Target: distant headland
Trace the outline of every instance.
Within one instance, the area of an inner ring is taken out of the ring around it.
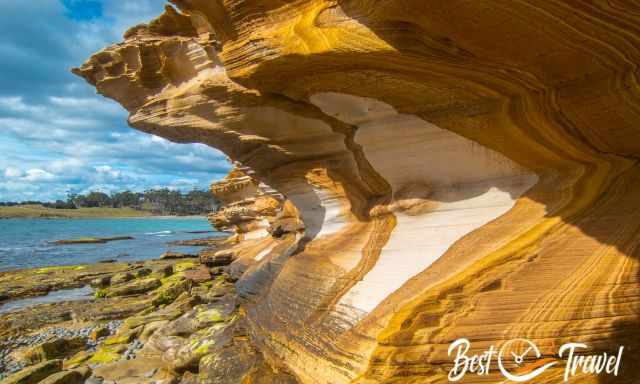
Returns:
[[[0,218],[99,218],[169,216],[196,216],[205,215],[216,210],[220,202],[209,192],[195,189],[185,193],[164,188],[137,192],[126,191],[108,194],[97,191],[93,191],[86,194],[69,194],[65,200],[58,200],[54,202],[46,202],[33,200],[18,202],[0,202]]]

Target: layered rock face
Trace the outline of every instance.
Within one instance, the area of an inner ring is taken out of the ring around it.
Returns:
[[[251,171],[237,166],[222,181],[214,182],[211,186],[211,191],[222,203],[221,209],[209,216],[209,221],[217,230],[234,232],[239,236],[239,240],[253,239],[268,236],[270,227],[277,214],[282,211],[283,197],[275,191],[254,179],[249,175]]]
[[[212,220],[245,235],[236,248],[243,310],[251,343],[273,370],[286,372],[302,383],[445,383],[452,362],[446,351],[453,340],[468,338],[477,352],[518,337],[535,341],[544,356],[552,358],[561,344],[571,341],[588,344],[590,352],[613,352],[623,344],[627,353],[615,382],[638,382],[633,368],[638,349],[640,206],[640,87],[638,83],[640,8],[631,1],[432,2],[420,0],[175,0],[158,19],[127,31],[124,42],[104,49],[74,71],[129,110],[132,127],[179,142],[201,142],[220,149],[253,174],[233,174],[212,189],[229,194],[226,209]],[[286,198],[281,217],[304,224],[280,237],[269,236],[257,201],[232,204],[246,199],[262,181]],[[560,382],[565,371],[558,365],[537,378],[538,382]],[[505,380],[496,369],[486,376],[467,375],[464,382],[496,382]],[[605,382],[608,378],[578,373],[576,381]],[[225,363],[200,367],[225,372]]]

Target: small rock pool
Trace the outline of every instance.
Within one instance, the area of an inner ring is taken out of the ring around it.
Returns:
[[[89,285],[79,288],[50,291],[47,295],[42,296],[30,297],[22,299],[14,300],[5,303],[0,306],[0,315],[3,314],[16,311],[28,307],[40,304],[48,304],[66,301],[76,301],[90,299],[93,297],[93,290]]]

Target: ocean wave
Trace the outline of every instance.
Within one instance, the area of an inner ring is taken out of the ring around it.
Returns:
[[[165,231],[153,232],[145,233],[145,235],[151,235],[160,236],[165,235],[165,236],[174,232],[167,230]]]
[[[10,252],[24,250],[29,248],[27,247],[0,247],[0,252]]]

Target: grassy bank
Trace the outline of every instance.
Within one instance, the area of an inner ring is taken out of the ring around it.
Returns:
[[[69,209],[61,209],[49,208],[39,205],[23,205],[25,206],[0,207],[0,218],[104,218],[127,217],[144,217],[153,216],[150,212],[144,211],[140,211],[129,208],[91,208]]]

